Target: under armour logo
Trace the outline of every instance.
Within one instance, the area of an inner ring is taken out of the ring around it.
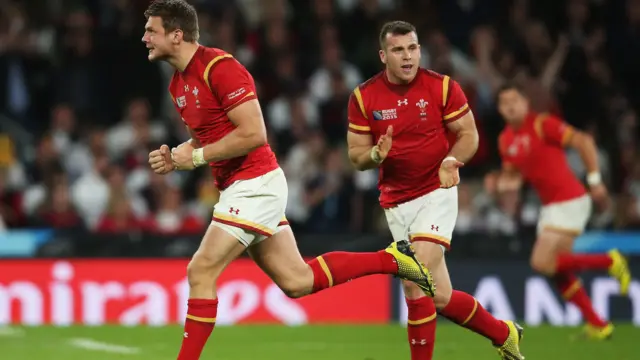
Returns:
[[[184,338],[188,338],[188,333],[186,332],[184,332],[183,336]]]
[[[234,209],[232,206],[229,211],[230,214],[236,213],[234,214],[238,215],[239,213],[239,209]]]
[[[426,339],[420,339],[420,341],[418,341],[415,339],[411,339],[411,344],[414,345],[418,344],[421,345],[426,345]]]
[[[396,106],[408,105],[408,99],[404,99],[402,100],[398,100],[397,103],[398,105]]]
[[[439,227],[434,225],[431,225],[431,230],[434,231],[439,231]]]

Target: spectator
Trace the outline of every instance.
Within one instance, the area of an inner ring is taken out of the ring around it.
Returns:
[[[455,78],[463,85],[481,135],[480,150],[463,169],[463,182],[459,189],[458,234],[478,230],[508,235],[535,225],[540,200],[527,189],[501,198],[495,195],[495,175],[486,171],[500,166],[496,154],[497,135],[504,125],[495,110],[495,92],[507,79],[522,82],[536,109],[553,112],[596,137],[603,176],[617,200],[620,227],[640,227],[637,187],[638,137],[640,33],[640,0],[617,2],[578,0],[559,2],[512,1],[502,9],[496,0],[452,2],[400,2],[391,0],[281,1],[232,0],[199,5],[201,44],[222,47],[249,68],[255,80],[270,140],[289,182],[288,218],[299,231],[374,231],[385,221],[377,201],[377,170],[354,173],[344,162],[347,98],[358,84],[380,71],[378,32],[383,20],[408,19],[416,24],[421,41],[422,65]],[[0,132],[0,223],[9,228],[33,225],[26,219],[39,219],[36,225],[65,226],[75,223],[73,211],[90,230],[123,231],[127,226],[157,232],[195,231],[200,225],[189,213],[208,223],[217,194],[210,171],[179,172],[161,178],[147,169],[148,151],[162,143],[174,146],[189,137],[165,89],[174,71],[164,63],[148,63],[139,38],[144,22],[134,1],[94,2],[87,7],[71,7],[65,2],[53,2],[37,9],[24,2],[6,1],[0,5]],[[575,151],[568,149],[568,160],[579,177],[586,173]]]
[[[346,165],[344,159],[344,151],[340,148],[333,148],[328,151],[324,160],[323,171],[320,173],[308,183],[306,189],[306,204],[309,208],[310,212],[310,218],[314,220],[307,225],[308,230],[317,233],[334,233],[343,232],[349,229],[350,219],[350,207],[347,205],[351,202],[352,186],[346,173]]]
[[[130,101],[127,107],[127,112],[124,119],[117,125],[108,131],[106,141],[108,150],[111,156],[115,158],[122,158],[127,152],[136,150],[142,147],[146,152],[149,142],[158,143],[162,143],[166,137],[166,130],[160,121],[152,121],[148,102],[145,99],[137,98]]]
[[[71,203],[67,181],[63,181],[53,184],[47,195],[47,199],[40,207],[36,213],[34,224],[41,227],[43,226],[58,229],[82,229],[84,224],[81,218]]]
[[[322,166],[321,160],[326,148],[325,140],[320,133],[316,131],[312,131],[306,135],[305,139],[299,142],[294,145],[282,166],[286,176],[289,190],[289,194],[286,213],[291,224],[300,227],[308,220],[310,215],[309,208],[306,197],[306,185],[320,174]]]
[[[68,104],[57,104],[52,111],[51,130],[51,136],[57,153],[62,154],[67,154],[75,141],[77,134],[75,133],[76,127],[76,119],[74,111]]]
[[[312,74],[308,85],[311,92],[311,96],[314,102],[319,104],[328,100],[333,96],[332,77],[332,72],[337,72],[341,73],[347,88],[352,89],[356,87],[363,80],[361,75],[357,68],[352,64],[344,60],[342,55],[342,51],[337,43],[327,43],[323,45],[321,57],[322,57],[322,66]]]
[[[5,229],[9,227],[19,227],[25,225],[25,216],[22,210],[22,200],[19,192],[13,191],[8,187],[8,171],[6,168],[0,167],[0,220],[2,224],[1,228]]]
[[[72,184],[71,191],[72,203],[82,216],[84,221],[89,228],[95,228],[107,205],[109,197],[109,186],[106,180],[110,164],[109,159],[106,154],[99,154],[94,159],[92,169],[86,172],[77,180]]]
[[[120,193],[118,194],[114,193],[110,197],[107,204],[105,213],[101,217],[96,227],[96,232],[105,234],[106,233],[122,233],[120,234],[134,233],[142,230],[144,225],[134,214],[132,210],[131,205],[126,195]]]
[[[147,225],[151,232],[167,235],[172,234],[197,234],[203,231],[204,225],[200,219],[192,214],[188,213],[186,208],[182,201],[181,190],[173,187],[167,187],[162,195],[159,208],[150,219]]]

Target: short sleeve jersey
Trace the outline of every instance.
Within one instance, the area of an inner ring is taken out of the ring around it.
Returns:
[[[569,200],[582,196],[586,193],[584,186],[576,177],[570,169],[565,155],[564,148],[571,138],[575,130],[570,126],[557,117],[547,114],[539,114],[531,112],[527,115],[522,125],[517,128],[507,125],[499,137],[499,150],[503,163],[515,166],[527,181],[535,188],[543,204],[547,204]]]
[[[385,72],[381,72],[356,88],[351,95],[348,109],[349,131],[359,134],[370,135],[374,144],[384,134],[389,126],[393,126],[393,144],[387,159],[381,164],[379,176],[380,204],[386,208],[412,200],[439,188],[440,184],[438,174],[439,166],[448,153],[449,147],[446,124],[458,120],[470,111],[466,98],[458,83],[446,76],[424,69],[420,69],[410,84],[402,85],[393,84],[388,81]]]
[[[234,130],[235,126],[228,117],[228,113],[241,104],[258,98],[252,76],[233,56],[219,49],[200,46],[185,69],[174,73],[169,88],[174,103],[184,122],[193,132],[202,146],[216,142]],[[255,178],[277,168],[278,164],[274,154],[267,143],[244,156],[210,163],[216,184],[222,190],[235,181]]]

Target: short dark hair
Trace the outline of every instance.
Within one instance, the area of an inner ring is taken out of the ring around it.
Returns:
[[[379,35],[379,41],[381,48],[385,48],[385,42],[387,34],[398,35],[404,35],[408,34],[412,32],[416,32],[415,26],[408,22],[404,21],[392,21],[386,23],[383,25]]]
[[[496,93],[498,96],[504,92],[510,90],[514,90],[518,92],[522,95],[526,97],[527,97],[527,93],[522,83],[514,80],[509,80],[502,84],[498,89]]]
[[[199,37],[198,17],[195,8],[184,0],[154,0],[147,9],[144,14],[147,19],[152,16],[156,16],[161,18],[165,31],[170,32],[178,29],[183,32],[184,40],[188,42],[196,42]]]

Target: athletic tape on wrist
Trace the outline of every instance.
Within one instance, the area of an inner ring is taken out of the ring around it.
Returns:
[[[379,149],[377,145],[373,147],[372,148],[370,154],[371,159],[377,164],[379,164],[384,160],[379,156],[378,151]]]
[[[601,173],[597,172],[593,172],[588,174],[586,179],[588,184],[591,186],[599,185],[602,181],[602,178]]]
[[[195,167],[199,167],[204,165],[208,162],[204,159],[204,149],[202,148],[197,148],[199,149],[194,149],[192,152],[192,160]]]

